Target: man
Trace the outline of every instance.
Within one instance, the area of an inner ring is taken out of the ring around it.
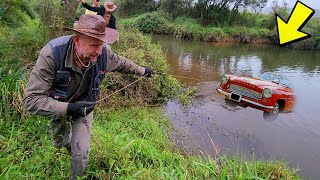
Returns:
[[[81,4],[88,10],[95,12],[97,12],[97,15],[101,15],[105,20],[107,23],[107,27],[111,28],[116,29],[116,19],[113,14],[117,7],[112,1],[107,0],[103,5],[99,7],[95,7],[91,6],[84,1],[86,0],[81,0]]]
[[[75,32],[75,35],[59,37],[50,41],[42,49],[35,65],[30,75],[29,81],[25,90],[25,97],[23,101],[24,108],[31,113],[41,115],[52,118],[50,125],[50,131],[53,136],[53,145],[58,148],[66,147],[72,153],[71,164],[71,174],[70,179],[74,179],[78,176],[82,175],[87,165],[94,106],[99,94],[99,87],[103,79],[106,72],[111,72],[116,71],[124,73],[131,73],[150,77],[152,73],[152,69],[148,67],[142,67],[123,57],[121,57],[112,52],[110,48],[106,43],[113,43],[118,37],[117,31],[106,27],[106,22],[100,15],[85,15],[80,16],[76,29],[67,29]]]

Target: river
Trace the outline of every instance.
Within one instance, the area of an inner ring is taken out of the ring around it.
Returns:
[[[302,169],[298,172],[305,179],[318,179],[320,175],[320,105],[320,96],[316,94],[320,91],[320,52],[292,50],[276,46],[262,45],[223,44],[177,39],[169,36],[153,35],[153,42],[158,43],[166,54],[166,58],[172,74],[197,79],[176,78],[190,86],[198,87],[198,93],[189,106],[183,106],[173,100],[166,105],[165,110],[173,125],[172,138],[184,151],[213,156],[218,153],[227,155],[240,154],[248,158],[286,161],[291,168]],[[258,77],[265,71],[277,72],[288,78],[293,86],[297,100],[294,112],[286,114],[280,114],[275,121],[264,120],[261,111],[249,107],[244,108],[227,103],[215,90],[218,86],[218,82],[221,74],[248,75]]]

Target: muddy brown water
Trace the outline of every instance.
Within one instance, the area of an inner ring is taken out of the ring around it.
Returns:
[[[153,35],[153,41],[159,44],[166,53],[167,60],[172,74],[199,79],[195,80],[180,78],[176,78],[188,85],[197,87],[198,93],[189,106],[184,106],[174,101],[169,102],[165,107],[166,114],[171,120],[174,130],[172,134],[174,140],[185,151],[214,157],[217,153],[231,155],[237,153],[249,159],[254,157],[258,159],[275,160],[282,160],[288,162],[290,167],[301,169],[299,173],[305,179],[320,179],[320,105],[320,95],[320,52],[291,50],[275,46],[259,45],[219,44],[178,39],[167,36]],[[256,77],[267,71],[277,72],[287,77],[291,82],[296,95],[297,101],[294,112],[287,114],[280,114],[275,121],[264,120],[261,111],[249,107],[244,108],[225,101],[216,91],[220,75],[224,73],[239,75],[250,75]]]

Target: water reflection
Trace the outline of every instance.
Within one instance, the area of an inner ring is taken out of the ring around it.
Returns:
[[[257,56],[255,55],[251,55],[253,56],[242,56],[238,57],[232,56],[231,57],[222,59],[222,62],[220,66],[220,73],[225,74],[232,73],[230,74],[239,75],[250,75],[254,77],[259,77],[259,76],[262,72],[262,63],[261,59]]]
[[[192,67],[192,57],[190,53],[184,53],[186,54],[180,53],[178,61],[178,66],[185,71],[191,71]]]
[[[320,62],[319,52],[307,51],[294,51],[287,49],[264,45],[259,45],[259,47],[251,45],[245,45],[217,44],[194,41],[190,41],[178,39],[173,39],[170,37],[159,37],[155,36],[154,41],[159,42],[167,54],[168,60],[178,59],[178,61],[171,61],[169,62],[172,67],[172,70],[180,70],[180,72],[194,70],[196,73],[191,74],[201,76],[201,73],[207,73],[209,69],[217,73],[232,73],[237,75],[244,74],[258,76],[267,71],[274,70],[280,67],[287,67],[293,69],[300,69],[307,74],[319,74]],[[209,79],[216,80],[213,76]]]
[[[320,115],[320,111],[319,106],[320,98],[317,94],[320,90],[320,52],[310,51],[296,51],[274,46],[260,45],[220,44],[183,40],[165,36],[154,36],[153,40],[161,45],[166,55],[172,73],[176,75],[189,77],[199,79],[203,82],[207,82],[218,81],[222,73],[228,73],[236,75],[250,75],[258,78],[263,72],[269,71],[281,74],[287,78],[291,83],[296,95],[296,105],[293,113],[280,115],[276,121],[270,122],[263,121],[261,118],[261,112],[254,109],[230,111],[226,113],[222,113],[221,104],[217,105],[213,105],[216,99],[210,100],[207,102],[202,102],[201,111],[207,116],[215,119],[215,124],[233,132],[242,131],[252,135],[262,144],[264,152],[268,152],[271,157],[278,157],[287,161],[294,167],[301,167],[301,175],[317,179],[320,175],[319,169],[320,163],[320,123],[319,119]],[[181,81],[191,85],[196,85],[199,81],[180,78]],[[209,87],[208,94],[214,91],[214,87]],[[200,113],[195,107],[194,113]],[[200,123],[205,120],[197,119]]]

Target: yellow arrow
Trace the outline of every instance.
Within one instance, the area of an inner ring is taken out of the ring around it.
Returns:
[[[305,24],[312,16],[315,12],[315,11],[306,5],[299,1],[298,0],[294,8],[289,17],[288,22],[285,22],[277,13],[276,16],[277,23],[278,29],[278,34],[280,45],[280,46],[284,46],[304,39],[311,37],[311,35],[301,31],[301,29]]]

